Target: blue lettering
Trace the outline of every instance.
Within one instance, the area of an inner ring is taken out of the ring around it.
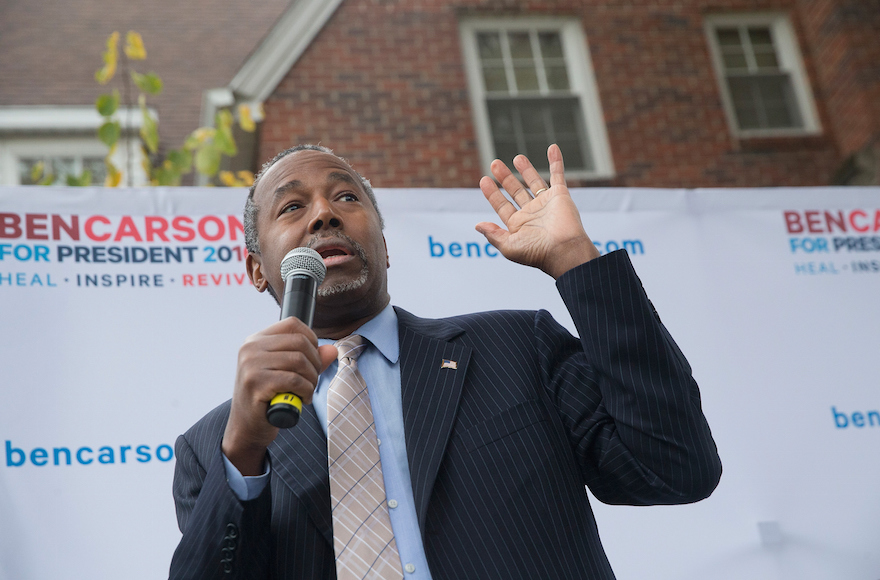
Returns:
[[[66,465],[71,465],[71,454],[69,449],[64,447],[58,448],[53,448],[53,455],[54,465],[60,465],[59,456],[63,453],[66,458]]]
[[[467,254],[468,257],[472,257],[472,249],[477,257],[480,257],[480,249],[479,244],[473,242],[469,242],[466,244]]]
[[[844,413],[839,413],[833,405],[831,408],[837,428],[841,429],[847,427],[849,422],[847,417]]]
[[[22,466],[26,460],[26,456],[23,450],[12,447],[11,440],[6,440],[5,444],[6,454],[6,463],[7,467],[15,467]],[[13,457],[17,457],[17,459],[13,459]]]
[[[799,251],[806,253],[829,252],[828,243],[827,239],[819,237],[815,238],[806,237],[802,238],[794,237],[790,239],[790,248],[792,253],[796,253]]]
[[[86,465],[92,463],[94,460],[91,458],[85,459],[84,460],[82,456],[83,452],[87,452],[91,454],[94,451],[89,447],[82,447],[77,450],[76,456],[77,460],[80,464]]]
[[[875,411],[868,412],[869,423],[872,427],[876,425],[880,427],[880,412]],[[875,422],[876,419],[876,424]]]
[[[462,253],[462,246],[458,243],[454,242],[449,244],[449,252],[451,256],[456,257],[461,257]]]
[[[112,448],[105,446],[98,449],[101,453],[98,458],[98,461],[103,464],[110,464],[115,463],[114,452]]]
[[[173,456],[173,450],[168,444],[164,444],[157,447],[156,452],[156,457],[161,461],[166,462],[170,460]],[[167,449],[167,457],[163,457],[162,450]]]
[[[48,460],[48,454],[46,450],[38,447],[39,448],[35,448],[31,451],[30,458],[32,463],[37,466],[42,466],[46,464]]]
[[[120,446],[120,460],[121,464],[126,462],[125,452],[131,449],[131,446]]]
[[[444,254],[444,248],[442,244],[433,241],[432,236],[429,235],[428,237],[430,252],[431,257],[442,257]],[[434,252],[439,248],[439,253]]]
[[[864,418],[863,414],[855,411],[852,415],[852,422],[854,426],[860,428],[864,427]]]
[[[149,462],[151,459],[150,451],[150,447],[145,445],[141,445],[136,448],[136,452],[138,456],[137,461],[144,463]]]

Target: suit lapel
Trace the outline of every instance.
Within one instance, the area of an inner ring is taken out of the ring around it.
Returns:
[[[439,467],[445,451],[456,415],[469,360],[471,349],[448,341],[464,331],[460,328],[446,321],[419,319],[400,309],[396,309],[400,326],[400,355],[402,396],[405,438],[415,503],[420,529],[424,530],[427,507]]]
[[[273,471],[299,498],[305,505],[314,523],[332,547],[332,526],[328,472],[327,467],[327,441],[312,405],[304,405],[300,421],[296,427],[289,429],[282,429],[276,439],[269,447]]]

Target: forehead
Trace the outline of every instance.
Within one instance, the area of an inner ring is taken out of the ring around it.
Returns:
[[[346,162],[334,155],[319,151],[309,150],[302,150],[285,156],[268,169],[261,178],[254,192],[254,201],[260,205],[270,202],[275,191],[280,187],[293,182],[307,185],[326,181],[328,174],[344,174],[349,176],[358,189],[362,189],[360,178]]]

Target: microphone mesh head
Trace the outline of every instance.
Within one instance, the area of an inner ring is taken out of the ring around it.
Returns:
[[[318,285],[321,284],[326,274],[326,267],[320,255],[313,249],[306,247],[298,247],[288,252],[283,259],[281,263],[281,273],[282,279],[286,281],[288,277],[298,274],[302,275],[306,275],[315,279]]]

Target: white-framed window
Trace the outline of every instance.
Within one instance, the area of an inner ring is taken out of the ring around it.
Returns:
[[[613,165],[588,47],[580,22],[576,19],[531,17],[525,18],[464,19],[459,26],[482,165],[486,168],[497,157],[509,164],[516,154],[524,153],[541,172],[549,169],[546,154],[547,146],[558,143],[565,158],[566,175],[575,178],[606,178],[613,175]]]
[[[741,137],[799,135],[819,133],[820,127],[809,84],[794,31],[787,16],[783,14],[727,14],[710,16],[705,19],[705,28],[727,116],[734,134]]]
[[[54,178],[53,185],[65,185],[67,176],[80,177],[85,169],[91,172],[91,185],[103,185],[106,174],[105,158],[109,149],[97,138],[97,129],[103,121],[94,108],[82,107],[2,107],[0,111],[0,185],[29,185],[34,183],[32,170],[36,164],[42,163],[44,176],[50,173]],[[126,175],[128,171],[127,152],[131,149],[134,158],[131,164],[132,185],[143,185],[147,180],[141,162],[140,144],[137,137],[120,140],[111,159],[115,166],[124,172],[123,186],[129,184]],[[130,116],[138,123],[141,114],[137,113]]]

